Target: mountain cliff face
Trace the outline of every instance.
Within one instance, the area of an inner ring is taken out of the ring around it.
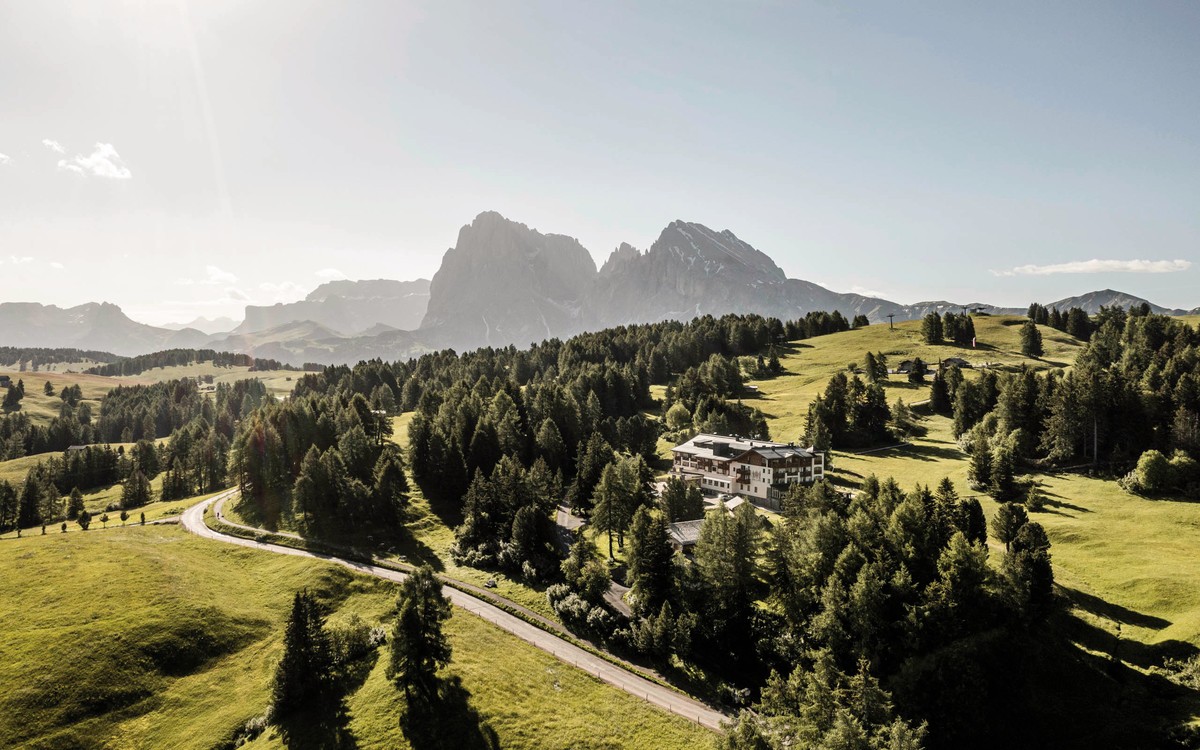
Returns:
[[[419,326],[428,306],[430,282],[424,279],[405,282],[381,279],[359,281],[339,280],[323,284],[301,301],[264,306],[246,306],[244,322],[231,333],[244,334],[268,330],[299,321],[311,321],[343,335],[359,335],[380,324],[395,329],[413,330]]]
[[[624,243],[603,266],[586,299],[586,321],[589,328],[668,319],[689,319],[698,315],[747,311],[784,310],[787,306],[786,275],[768,256],[739,239],[730,231],[716,232],[700,224],[677,221],[670,224],[645,254]]]
[[[89,303],[65,309],[36,303],[0,303],[0,346],[37,347],[71,347],[105,351],[124,356],[171,348],[189,348],[202,345],[209,337],[193,328],[174,331],[135,322],[126,316],[117,305],[109,303]]]
[[[429,305],[419,332],[421,339],[436,345],[467,349],[487,345],[527,344],[550,337],[570,335],[583,329],[582,301],[597,274],[592,256],[572,237],[541,233],[488,211],[461,229],[455,247],[448,249],[431,283]]]
[[[696,222],[673,221],[645,254],[624,243],[606,261],[586,301],[585,314],[588,328],[673,319],[686,320],[702,314],[752,313],[792,320],[813,311],[839,311],[849,319],[862,313],[875,323],[886,319],[890,313],[898,320],[918,318],[931,311],[945,312],[963,307],[949,302],[925,302],[907,306],[872,297],[834,292],[812,282],[788,278],[770,257],[746,243],[727,230],[716,232]],[[973,305],[997,313],[1005,310],[984,305]]]

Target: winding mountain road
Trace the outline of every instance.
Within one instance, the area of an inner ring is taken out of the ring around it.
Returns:
[[[545,631],[502,609],[456,589],[445,586],[443,592],[453,605],[472,613],[546,652],[563,662],[588,672],[604,682],[708,729],[720,732],[722,723],[728,719],[725,715],[698,701],[613,664],[570,642]],[[235,489],[192,506],[180,516],[180,524],[187,531],[207,539],[274,553],[321,560],[338,564],[356,572],[395,582],[403,581],[407,575],[395,570],[333,556],[255,540],[223,534],[208,527],[204,518],[206,510],[213,504],[234,496]]]

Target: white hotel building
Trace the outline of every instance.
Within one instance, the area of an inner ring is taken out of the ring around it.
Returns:
[[[703,490],[739,495],[772,509],[777,509],[790,484],[812,484],[824,477],[825,453],[810,447],[710,434],[700,434],[673,449],[672,475],[698,484]]]

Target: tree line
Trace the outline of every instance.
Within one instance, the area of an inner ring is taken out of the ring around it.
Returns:
[[[273,359],[258,358],[245,354],[205,349],[171,349],[132,357],[114,358],[101,365],[86,369],[85,373],[106,376],[128,376],[140,374],[151,369],[178,366],[188,366],[200,363],[210,362],[217,367],[248,367],[250,371],[285,370],[293,370],[298,369]]]
[[[1003,495],[1009,464],[1063,466],[1084,463],[1131,466],[1145,451],[1155,451],[1149,460],[1152,492],[1172,489],[1197,494],[1200,477],[1194,460],[1200,453],[1200,332],[1181,321],[1135,309],[1127,313],[1119,308],[1105,308],[1090,324],[1092,331],[1070,371],[1039,374],[1028,368],[1001,375],[985,371],[978,380],[967,381],[952,369],[934,381],[931,400],[934,410],[953,415],[955,435],[972,455],[972,478],[977,484],[998,487]],[[986,478],[1001,466],[1001,482]],[[1131,487],[1139,487],[1137,474],[1131,480]]]

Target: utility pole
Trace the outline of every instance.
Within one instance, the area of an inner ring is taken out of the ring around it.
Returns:
[[[894,314],[888,314],[887,316],[889,319],[889,328],[890,330],[894,330],[894,326],[893,322]]]

